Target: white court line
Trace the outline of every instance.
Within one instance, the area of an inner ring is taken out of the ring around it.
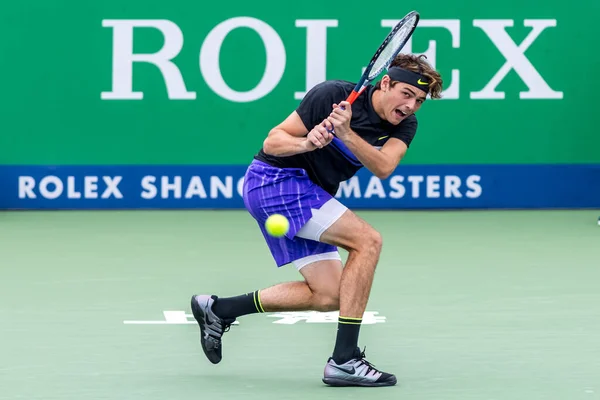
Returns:
[[[164,320],[145,321],[141,321],[129,320],[123,321],[124,324],[143,325],[162,325],[160,324],[169,325],[196,324],[198,323],[194,319],[190,320],[194,316],[191,314],[187,314],[183,311],[163,311]],[[239,321],[235,321],[232,325],[235,325],[239,324]]]

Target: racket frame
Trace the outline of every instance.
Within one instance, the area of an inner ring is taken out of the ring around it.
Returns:
[[[377,76],[369,77],[369,75],[379,56],[398,31],[400,30],[409,19],[416,18],[414,25],[406,37],[404,41],[398,48],[389,58],[383,66],[382,71],[387,69],[390,64],[396,57],[411,37],[419,22],[420,18],[420,14],[416,11],[411,11],[398,22],[388,34],[372,57],[368,65],[364,71],[360,79],[353,90],[347,98],[346,101],[351,104],[362,94],[370,82],[374,80]]]

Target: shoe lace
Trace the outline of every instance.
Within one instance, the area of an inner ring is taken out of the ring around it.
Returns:
[[[369,373],[372,370],[378,371],[377,370],[375,367],[375,365],[368,361],[367,362],[365,353],[366,349],[366,345],[363,350],[362,350],[360,354],[359,359],[363,364],[367,365],[367,371],[365,372]]]
[[[227,332],[230,330],[231,326],[235,320],[236,319],[223,319],[223,333]]]

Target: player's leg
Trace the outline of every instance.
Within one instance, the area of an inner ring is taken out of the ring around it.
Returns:
[[[324,312],[335,311],[339,309],[339,288],[343,265],[339,259],[324,259],[313,261],[300,267],[299,270],[305,281],[285,282],[260,290],[261,308],[266,312],[295,311],[317,311]]]
[[[370,294],[376,267],[382,247],[382,239],[380,234],[367,223],[352,212],[348,210],[321,235],[320,240],[329,243],[338,245],[348,251],[348,258],[342,275],[340,287],[340,317],[360,322],[365,311]],[[353,353],[357,343],[353,343],[345,348],[338,346],[334,357],[340,361],[347,359]]]
[[[317,259],[300,267],[299,270],[305,281],[294,281],[281,283],[252,292],[232,297],[222,297],[212,296],[214,301],[212,308],[215,314],[224,319],[233,319],[250,314],[268,312],[295,311],[319,311],[323,312],[339,310],[339,286],[342,273],[342,264],[339,258],[329,258]]]
[[[365,355],[358,349],[358,338],[363,316],[369,298],[376,267],[382,247],[382,239],[380,234],[371,226],[351,211],[347,210],[323,232],[319,239],[320,241],[341,247],[348,251],[348,258],[342,274],[340,286],[340,309],[337,335],[333,353],[325,368],[323,381],[329,385],[338,386],[384,386],[395,385],[397,381],[394,375],[377,370],[365,360]]]
[[[257,313],[283,311],[333,311],[339,309],[339,287],[342,274],[342,265],[337,252],[327,252],[307,256],[297,260],[294,263],[304,278],[304,281],[287,282],[237,296],[220,298],[215,295],[196,295],[192,297],[191,304],[192,312],[200,327],[202,347],[208,359],[215,364],[220,362],[222,358],[222,337],[229,327],[238,317]],[[309,249],[317,242],[299,246]]]
[[[333,311],[339,309],[339,286],[343,267],[340,256],[336,247],[313,240],[308,240],[298,235],[311,233],[310,227],[314,225],[323,226],[315,223],[315,219],[320,217],[321,213],[317,213],[298,233],[293,239],[285,238],[271,238],[263,230],[263,234],[278,266],[282,266],[291,263],[300,273],[305,280],[282,283],[244,294],[232,297],[222,297],[212,296],[214,303],[212,307],[215,314],[224,319],[234,319],[248,314],[279,311]],[[280,251],[285,247],[285,255]]]

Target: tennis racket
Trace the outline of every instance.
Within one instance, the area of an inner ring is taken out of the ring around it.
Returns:
[[[388,67],[398,54],[412,35],[419,22],[420,17],[419,13],[415,11],[411,11],[395,25],[373,56],[358,82],[346,101],[352,104],[373,80],[378,77],[381,72]]]

